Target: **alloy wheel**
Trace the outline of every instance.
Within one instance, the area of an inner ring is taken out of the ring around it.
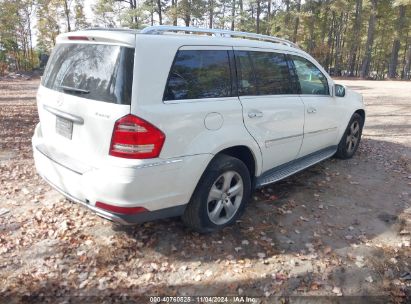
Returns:
[[[358,121],[356,120],[354,120],[350,126],[347,136],[346,141],[346,148],[348,153],[350,154],[354,152],[359,141],[360,133],[360,125]]]
[[[232,219],[240,207],[244,192],[244,185],[241,177],[236,171],[227,171],[218,177],[213,184],[210,190],[207,201],[207,210],[210,221],[217,225],[224,225]]]

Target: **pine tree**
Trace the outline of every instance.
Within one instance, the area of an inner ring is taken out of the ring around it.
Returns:
[[[75,28],[76,30],[83,29],[84,29],[90,26],[91,25],[87,22],[86,17],[84,13],[84,6],[83,1],[79,0],[77,0],[75,1],[74,10],[74,16]]]

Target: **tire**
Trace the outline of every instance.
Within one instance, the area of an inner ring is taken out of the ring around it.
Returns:
[[[337,151],[335,155],[337,158],[344,159],[348,159],[353,157],[358,148],[361,138],[363,126],[364,122],[362,116],[357,113],[354,113],[350,120],[346,129],[339,143]]]
[[[216,156],[211,162],[203,174],[182,217],[184,224],[197,232],[203,233],[207,233],[216,231],[232,224],[241,216],[248,201],[251,195],[251,182],[250,173],[244,163],[239,159],[226,155],[222,154]]]

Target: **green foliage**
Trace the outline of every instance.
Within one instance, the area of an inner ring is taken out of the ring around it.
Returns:
[[[300,47],[306,50],[330,71],[336,75],[359,75],[365,63],[369,74],[380,78],[385,77],[389,67],[393,74],[408,78],[411,62],[411,0],[376,0],[376,21],[372,22],[372,4],[375,0],[208,0],[97,0],[92,8],[94,15],[93,26],[141,28],[150,25],[163,24],[171,24],[230,29],[253,32],[277,36],[297,42]],[[32,49],[33,26],[36,25],[37,51],[47,54],[52,48],[59,33],[91,27],[90,21],[84,15],[84,0],[0,0],[0,61],[16,68],[33,68],[36,57]],[[400,8],[405,8],[405,14],[401,14]]]
[[[109,27],[114,27],[119,20],[117,20],[118,14],[116,7],[118,3],[117,3],[113,0],[97,0],[97,1],[93,8],[93,12],[95,16],[95,22],[102,25],[102,26]]]
[[[58,2],[54,0],[38,0],[37,19],[38,40],[37,47],[40,51],[45,53],[49,52],[54,45],[56,37],[61,31],[61,26],[59,22],[60,15],[57,9]]]
[[[169,0],[160,2],[160,9],[156,0],[145,0],[143,5],[136,10],[131,8],[122,1],[118,0],[117,3],[124,3],[118,8],[123,12],[115,23],[131,27],[138,28],[158,23],[158,16],[161,11],[163,24],[173,24],[178,18],[178,25],[186,25],[230,29],[233,21],[235,30],[254,32],[278,36],[295,41],[316,58],[332,73],[336,75],[360,75],[364,61],[368,61],[367,68],[371,75],[381,78],[385,77],[392,52],[398,53],[397,57],[401,58],[395,68],[399,71],[406,66],[406,62],[411,61],[411,51],[407,52],[411,41],[411,0],[377,0],[377,15],[374,23],[370,23],[373,0],[287,0],[280,1],[268,0]],[[398,31],[398,6],[406,6],[407,14],[405,20]],[[98,0],[99,12],[95,11],[97,18],[102,18],[107,11],[101,8],[101,2],[112,2],[112,0]],[[397,51],[392,44],[396,36],[400,42],[400,46]],[[365,57],[367,48],[371,50],[369,57]],[[370,39],[366,38],[371,33]]]
[[[76,0],[74,6],[74,13],[75,29],[77,30],[84,29],[90,27],[90,25],[87,21],[84,12],[84,6],[83,1],[79,0]]]
[[[32,47],[32,29],[34,13],[34,2],[31,0],[18,0],[14,1],[6,0],[0,0],[0,50],[1,54],[0,59],[1,72],[3,73],[5,69],[22,70],[28,70],[33,68],[35,64],[34,53]]]

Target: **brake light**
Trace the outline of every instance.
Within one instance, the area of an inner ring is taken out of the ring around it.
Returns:
[[[145,159],[158,157],[161,151],[166,136],[157,128],[148,122],[136,116],[129,114],[116,121],[114,127],[109,154],[113,156],[134,159]]]
[[[89,38],[85,36],[68,36],[68,39],[71,40],[89,40]]]
[[[122,214],[135,214],[139,213],[148,212],[148,210],[143,207],[123,207],[111,205],[97,201],[95,205],[97,207],[101,209],[115,213]]]

